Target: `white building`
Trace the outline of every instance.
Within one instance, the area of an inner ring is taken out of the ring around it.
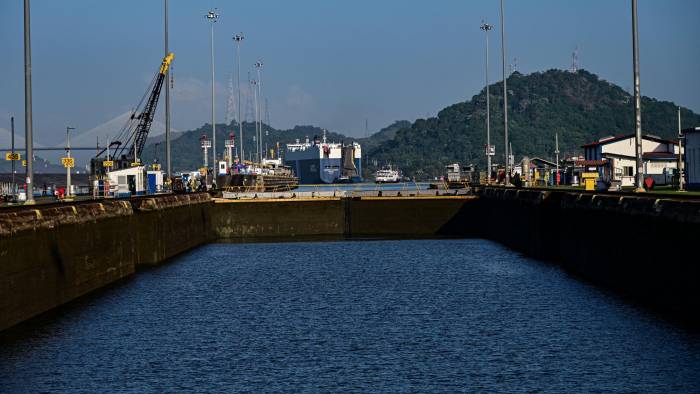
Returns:
[[[611,181],[619,181],[622,186],[634,186],[636,172],[635,149],[635,138],[634,134],[602,138],[597,141],[583,146],[585,160],[594,161],[604,161],[610,164]],[[650,135],[643,135],[642,144],[644,176],[651,176],[657,185],[663,185],[672,183],[673,173],[677,168],[679,148],[677,142]]]
[[[138,166],[112,171],[107,174],[108,176],[110,187],[110,192],[116,197],[125,197],[145,194],[146,190],[146,171],[144,166]]]
[[[686,188],[692,190],[700,190],[700,127],[694,127],[696,128],[684,129],[682,132],[685,138],[684,145],[684,168]]]

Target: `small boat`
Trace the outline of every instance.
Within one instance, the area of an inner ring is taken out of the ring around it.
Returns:
[[[402,177],[398,169],[394,169],[391,165],[388,165],[379,170],[375,174],[375,183],[397,183],[401,181]]]

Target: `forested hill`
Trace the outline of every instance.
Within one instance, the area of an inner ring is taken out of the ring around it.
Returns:
[[[632,133],[634,125],[633,98],[621,88],[583,70],[573,73],[557,69],[525,75],[516,72],[508,78],[509,137],[517,160],[523,155],[550,158],[554,156],[555,133],[558,133],[561,154],[582,153],[580,146],[604,136]],[[452,105],[440,111],[437,117],[419,120],[396,132],[392,139],[386,140],[368,152],[371,163],[392,163],[399,166],[407,175],[434,176],[442,174],[444,165],[453,162],[485,164],[484,147],[486,143],[486,96],[485,89],[468,101]],[[671,139],[677,135],[677,104],[643,97],[642,104],[643,132]],[[502,83],[490,85],[491,105],[491,142],[496,148],[495,162],[503,162],[503,105]],[[688,127],[700,125],[700,116],[687,109],[682,109],[682,123]]]

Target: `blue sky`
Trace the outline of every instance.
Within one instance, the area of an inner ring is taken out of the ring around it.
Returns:
[[[243,80],[257,58],[264,59],[263,93],[268,99],[272,126],[284,128],[299,124],[313,124],[353,135],[364,135],[364,118],[368,118],[371,132],[399,119],[413,120],[436,112],[448,105],[471,98],[483,87],[484,37],[478,26],[483,18],[496,25],[491,35],[491,81],[500,77],[500,42],[497,0],[464,1],[368,0],[340,1],[314,0],[204,1],[170,0],[171,51],[175,52],[173,103],[173,128],[187,130],[210,120],[209,27],[203,16],[209,8],[217,7],[221,17],[216,26],[217,122],[225,121],[229,78],[233,70],[235,49],[230,36],[242,30],[246,38],[242,47]],[[94,127],[128,111],[139,100],[163,56],[162,0],[95,1],[91,0],[32,0],[35,134],[42,144],[61,142],[67,124],[77,127],[76,133]],[[506,0],[507,49],[509,63],[516,57],[519,71],[524,73],[571,66],[571,52],[578,46],[581,67],[625,88],[632,86],[630,1]],[[673,101],[700,113],[700,46],[696,43],[700,33],[700,2],[693,0],[639,0],[642,94]],[[22,0],[2,0],[0,10],[0,128],[9,129],[9,114],[17,116],[18,131],[23,132]],[[162,121],[162,101],[157,118]]]

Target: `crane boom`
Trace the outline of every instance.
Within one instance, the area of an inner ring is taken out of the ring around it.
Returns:
[[[158,101],[163,83],[168,69],[174,57],[174,53],[169,53],[162,61],[159,71],[143,112],[139,116],[139,122],[134,132],[134,136],[133,143],[129,149],[127,156],[133,158],[133,163],[138,163],[147,139],[156,110]]]

